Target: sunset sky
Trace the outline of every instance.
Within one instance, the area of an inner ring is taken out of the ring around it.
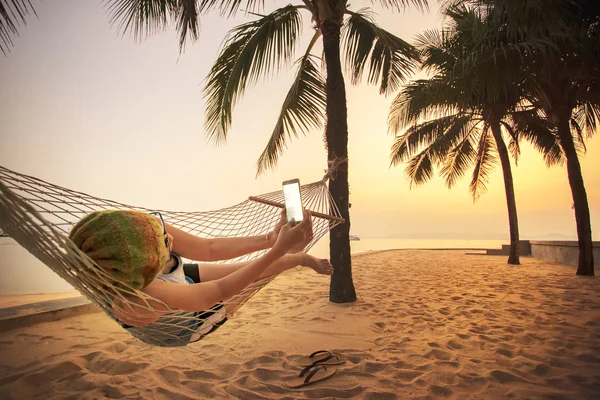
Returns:
[[[221,208],[244,200],[247,196],[280,189],[281,181],[297,177],[304,183],[321,179],[327,164],[321,130],[290,142],[275,171],[269,171],[255,180],[256,161],[267,142],[296,68],[285,67],[284,72],[248,89],[233,113],[233,125],[226,144],[217,147],[204,135],[204,101],[202,93],[205,78],[229,29],[249,19],[243,16],[225,20],[216,15],[202,16],[200,41],[189,45],[180,56],[176,32],[170,29],[137,44],[129,35],[123,37],[111,26],[101,1],[64,0],[51,2],[32,1],[40,19],[30,18],[7,57],[0,56],[0,166],[100,197],[151,208],[194,211]],[[500,166],[490,180],[487,193],[475,204],[468,191],[470,175],[449,191],[440,179],[410,190],[403,167],[390,167],[389,156],[393,138],[387,131],[387,116],[392,97],[380,96],[376,88],[365,84],[353,87],[347,79],[352,234],[373,237],[508,238],[507,212]],[[513,169],[521,236],[528,239],[551,233],[575,236],[575,223],[566,169],[557,166],[547,170],[540,155],[523,143],[519,166]],[[398,14],[375,7],[380,25],[409,42],[425,30],[443,26],[436,2],[431,2],[431,11],[424,15],[414,8]],[[600,138],[588,140],[588,151],[581,161],[590,206],[594,239],[600,238]],[[299,58],[312,33],[309,14],[304,16],[304,40],[296,51]],[[268,12],[288,2],[266,2]],[[368,2],[352,3],[353,10],[372,4]]]

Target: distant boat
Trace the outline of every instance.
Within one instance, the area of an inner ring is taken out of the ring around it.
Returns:
[[[354,241],[359,241],[361,240],[359,236],[354,235],[350,235],[349,238],[349,240]]]

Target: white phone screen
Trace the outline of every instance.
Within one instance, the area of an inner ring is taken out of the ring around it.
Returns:
[[[302,200],[301,202],[300,188],[298,182],[283,185],[283,189],[286,209],[287,217],[288,222],[293,218],[297,224],[303,220]]]

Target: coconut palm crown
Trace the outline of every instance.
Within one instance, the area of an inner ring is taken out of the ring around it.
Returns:
[[[323,60],[314,53],[315,46],[323,36],[322,23],[328,20],[337,22],[342,28],[342,47],[345,51],[345,66],[353,84],[360,82],[365,72],[369,83],[378,85],[381,94],[388,94],[397,90],[408,74],[412,72],[418,55],[414,47],[378,26],[373,19],[374,14],[367,8],[352,12],[343,2],[306,2],[300,5],[288,5],[265,15],[255,14],[258,19],[236,27],[230,32],[221,51],[208,76],[205,94],[207,99],[206,126],[208,134],[216,141],[225,140],[232,121],[233,108],[248,86],[269,75],[278,72],[284,65],[294,63],[297,71],[293,82],[284,100],[272,134],[257,163],[257,175],[276,166],[277,160],[289,139],[322,127],[326,119],[325,111],[327,99],[325,78],[319,65]],[[314,33],[309,44],[300,57],[294,60],[295,52],[301,34],[302,12],[308,12],[313,23]],[[382,2],[387,6],[399,7],[403,2]],[[327,6],[335,3],[335,8]]]

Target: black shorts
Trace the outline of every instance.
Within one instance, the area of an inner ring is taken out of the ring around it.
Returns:
[[[188,277],[193,280],[194,283],[199,283],[201,282],[199,274],[199,271],[198,264],[192,263],[190,264],[183,264],[183,268],[185,276]]]

